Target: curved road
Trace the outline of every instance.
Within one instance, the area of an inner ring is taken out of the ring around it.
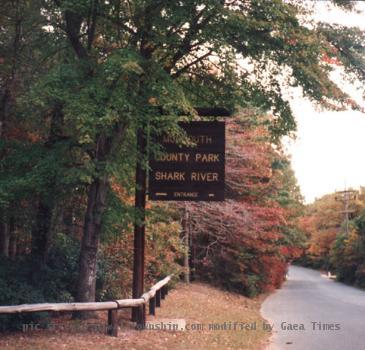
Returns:
[[[335,282],[322,275],[317,271],[292,265],[289,270],[289,276],[283,287],[267,298],[263,304],[261,311],[262,315],[273,325],[273,332],[272,343],[267,347],[271,350],[342,350],[346,349],[357,350],[365,350],[365,291],[364,291]]]

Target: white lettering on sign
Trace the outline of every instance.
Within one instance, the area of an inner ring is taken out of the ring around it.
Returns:
[[[192,172],[191,175],[191,181],[213,182],[218,182],[219,176],[219,174],[214,172],[215,173],[209,172]]]
[[[166,171],[168,172],[156,172],[155,175],[155,179],[158,181],[185,181],[185,172],[170,172]]]
[[[190,141],[196,144],[212,144],[213,142],[213,141],[212,137],[205,135],[199,135],[193,136],[195,135],[190,135],[189,138]],[[173,137],[169,136],[163,136],[163,140],[162,138],[163,143],[170,144],[177,144],[179,143],[177,139]]]
[[[211,153],[206,154],[204,153],[197,153],[195,156],[195,161],[198,162],[206,163],[213,162],[219,162],[219,154]]]
[[[174,192],[173,195],[175,198],[196,198],[198,197],[198,193],[196,192]]]
[[[162,161],[173,162],[173,161],[178,162],[188,162],[190,157],[190,154],[181,152],[179,153],[165,153],[159,156],[156,160],[158,161]]]

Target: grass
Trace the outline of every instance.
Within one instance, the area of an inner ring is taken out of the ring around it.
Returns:
[[[128,309],[120,312],[121,329],[117,338],[106,336],[103,332],[103,327],[106,323],[106,312],[102,312],[97,320],[87,321],[99,325],[99,329],[87,330],[86,320],[81,324],[71,320],[69,316],[65,316],[54,319],[50,322],[58,325],[57,330],[40,330],[24,333],[11,333],[0,336],[0,349],[13,350],[111,350],[151,350],[193,350],[218,349],[222,350],[239,349],[262,349],[270,336],[270,332],[263,330],[262,323],[264,321],[259,312],[262,298],[250,299],[215,288],[205,284],[193,283],[189,285],[179,284],[162,302],[162,308],[156,308],[156,317],[148,316],[147,322],[171,324],[174,319],[184,319],[189,330],[180,331],[162,330],[149,330],[139,331],[134,329],[133,324],[128,321],[129,317]],[[243,323],[252,327],[256,324],[256,329],[240,330]],[[215,324],[217,328],[226,326],[226,329],[215,330],[209,329],[209,324]],[[75,326],[79,326],[79,331],[75,332]],[[233,329],[236,321],[236,330]],[[201,328],[193,331],[192,328]],[[61,331],[61,327],[67,328]],[[80,325],[83,327],[80,332]]]

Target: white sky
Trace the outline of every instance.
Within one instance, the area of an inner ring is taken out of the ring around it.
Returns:
[[[338,112],[319,112],[306,100],[301,98],[297,92],[291,104],[298,126],[297,139],[293,141],[285,141],[287,150],[292,159],[292,165],[306,202],[308,203],[325,194],[348,187],[357,188],[361,185],[365,186],[365,113],[352,111]],[[364,10],[362,14],[347,13],[337,10],[329,10],[326,1],[317,1],[316,6],[316,18],[325,21],[358,27],[365,29],[365,3],[359,3],[358,8]],[[361,95],[355,88],[347,86],[346,91],[357,96],[357,102]]]

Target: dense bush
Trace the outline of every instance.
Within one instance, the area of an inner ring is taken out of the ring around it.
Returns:
[[[0,305],[13,305],[49,302],[73,302],[75,293],[75,283],[77,276],[77,261],[79,249],[78,242],[62,234],[59,234],[55,237],[54,244],[50,250],[48,263],[39,270],[39,275],[34,276],[34,263],[29,256],[20,257],[15,260],[7,258],[1,258],[0,265]],[[47,313],[30,313],[32,314],[8,315],[1,315],[0,320],[2,330],[20,330],[23,324],[32,322],[36,323],[48,316]]]
[[[38,303],[45,302],[45,300],[42,289],[36,288],[30,283],[31,267],[31,262],[27,259],[20,259],[17,261],[12,261],[6,258],[1,258],[0,263],[0,305],[15,305],[27,303]],[[33,313],[31,314],[7,315],[0,315],[0,330],[22,330],[22,325],[32,322],[38,322],[48,315],[45,313]]]
[[[76,295],[76,283],[78,275],[78,262],[80,246],[79,241],[69,236],[68,236],[61,233],[56,235],[53,246],[50,250],[45,278],[46,286],[44,292],[45,298],[50,302],[73,302]]]
[[[345,234],[340,234],[337,238],[332,247],[331,254],[331,260],[337,279],[342,282],[359,286],[365,286],[365,273],[364,269],[365,253],[365,243],[364,238],[360,235],[354,226],[347,237]]]
[[[145,272],[145,289],[160,279],[170,274],[174,274],[178,275],[181,269],[179,262],[183,252],[183,247],[180,240],[181,225],[174,217],[177,213],[173,210],[166,207],[155,206],[148,215],[146,229]],[[133,232],[131,227],[123,230],[119,236],[111,237],[106,241],[102,245],[98,261],[97,284],[97,298],[100,300],[110,300],[116,298],[131,298],[133,255]]]
[[[344,221],[343,210],[343,204],[336,198],[337,194],[330,194],[317,199],[314,203],[307,206],[305,214],[301,220],[301,226],[307,233],[309,240],[305,255],[297,262],[302,265],[318,269],[328,270],[335,274],[338,281],[355,285],[361,287],[365,287],[365,207],[365,191],[363,187],[356,195],[356,199],[353,199],[350,204],[351,213],[348,224]]]

